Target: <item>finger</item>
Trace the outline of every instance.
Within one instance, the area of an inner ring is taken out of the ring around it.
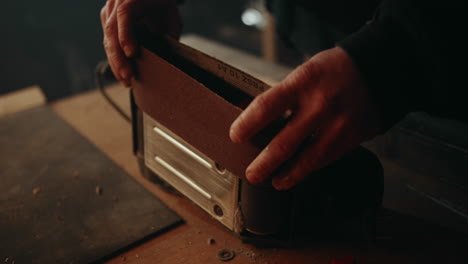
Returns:
[[[295,94],[289,91],[290,88],[281,84],[256,97],[252,102],[240,115],[233,123],[230,130],[230,137],[233,142],[243,142],[258,132],[268,124],[282,115],[286,111],[294,105],[294,98]]]
[[[109,6],[109,2],[107,2],[103,8],[102,7],[100,15],[101,19],[101,24],[103,31],[104,36],[103,39],[103,44],[106,54],[107,57],[109,57],[109,53],[108,50],[109,48],[108,39],[106,36],[106,25],[108,21],[108,14],[110,13],[108,10]],[[119,75],[117,70],[115,70],[113,65],[110,64],[110,61],[109,64],[114,75],[116,79],[120,82],[122,82],[120,75]]]
[[[117,25],[115,15],[113,12],[105,25],[105,32],[104,45],[107,57],[112,70],[114,74],[120,82],[126,86],[130,86],[130,81],[133,75],[133,73],[130,62],[128,60],[122,50],[119,43]]]
[[[319,122],[318,121],[319,111],[316,110],[311,116],[302,115],[293,117],[293,118],[275,137],[269,144],[257,157],[249,166],[246,170],[246,176],[249,181],[254,184],[262,182],[268,178],[279,166],[292,157],[297,150],[299,146],[306,138],[306,137],[311,135],[314,128]]]
[[[107,18],[110,18],[111,14],[114,12],[114,9],[116,5],[116,1],[114,0],[108,0],[106,4],[107,8]],[[107,23],[107,21],[104,22]]]
[[[118,36],[120,45],[126,56],[129,58],[135,57],[137,54],[138,48],[134,30],[135,20],[134,21],[135,15],[135,1],[127,1],[119,6],[117,10]]]
[[[107,2],[103,7],[100,12],[100,15],[101,25],[104,32],[106,21],[107,21],[108,7]]]
[[[106,25],[108,21],[109,17],[111,13],[111,10],[109,10],[110,2],[112,1],[108,1],[103,7],[101,10],[100,15],[101,21],[101,25],[103,32],[105,38],[106,35]]]
[[[114,76],[119,82],[124,84],[125,85],[124,81],[120,76],[118,69],[115,65],[116,65],[113,59],[111,54],[113,54],[109,51],[110,49],[108,42],[109,44],[109,42],[105,36],[103,43],[107,59],[109,63],[109,65]]]
[[[342,143],[347,140],[343,140],[343,129],[346,121],[342,118],[337,118],[328,127],[325,133],[321,134],[318,138],[310,137],[304,149],[297,157],[290,161],[288,165],[283,167],[281,171],[273,178],[272,185],[278,190],[288,190],[297,184],[313,172],[328,165],[348,150],[347,146]]]

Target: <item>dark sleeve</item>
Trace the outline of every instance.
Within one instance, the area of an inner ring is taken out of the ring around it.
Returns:
[[[352,34],[337,44],[348,53],[364,78],[378,106],[385,130],[391,127],[408,113],[415,111],[424,111],[436,116],[464,121],[468,120],[464,105],[468,103],[468,99],[462,96],[466,87],[460,69],[465,68],[466,54],[462,39],[466,32],[462,17],[467,15],[462,13],[461,1],[449,0],[442,1],[424,0],[384,0],[376,12],[374,19],[364,26],[357,32]]]

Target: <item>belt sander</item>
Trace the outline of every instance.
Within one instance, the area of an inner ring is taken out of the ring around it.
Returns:
[[[154,182],[168,184],[192,201],[243,241],[259,244],[284,245],[307,239],[323,239],[332,236],[351,236],[358,239],[372,238],[376,212],[382,202],[383,186],[383,171],[379,160],[370,152],[360,147],[345,155],[333,164],[309,175],[307,179],[289,191],[277,191],[268,183],[252,185],[245,178],[245,169],[284,124],[282,120],[275,121],[248,142],[240,144],[231,142],[229,138],[230,125],[254,97],[268,89],[269,85],[246,73],[210,56],[170,38],[147,32],[139,32],[139,42],[142,46],[141,55],[136,61],[137,79],[132,85],[131,97],[134,151],[143,174]]]

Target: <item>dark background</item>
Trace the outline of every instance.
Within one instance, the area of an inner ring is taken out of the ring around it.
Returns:
[[[104,4],[105,0],[84,0],[80,1],[66,0],[47,0],[43,1],[27,0],[18,1],[5,1],[0,9],[0,49],[2,53],[2,62],[0,68],[1,94],[36,84],[40,86],[50,102],[51,101],[94,88],[93,71],[98,62],[106,58],[102,46],[102,33],[99,16],[100,9]],[[195,33],[247,51],[256,55],[260,55],[260,36],[258,30],[242,24],[240,17],[248,1],[216,1],[212,0],[194,1],[189,0],[180,8],[184,23],[184,33]]]
[[[93,88],[93,70],[96,63],[105,57],[101,46],[102,40],[99,19],[99,9],[104,1],[94,1],[50,0],[44,1],[20,0],[18,1],[4,1],[0,10],[0,48],[2,52],[2,61],[0,69],[0,77],[1,83],[0,94],[35,84],[40,85],[49,100],[53,100]]]

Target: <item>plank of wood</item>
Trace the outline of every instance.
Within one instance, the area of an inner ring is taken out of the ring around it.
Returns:
[[[6,94],[0,96],[0,116],[1,116],[29,109],[46,103],[46,98],[39,86],[32,86],[23,89]]]

